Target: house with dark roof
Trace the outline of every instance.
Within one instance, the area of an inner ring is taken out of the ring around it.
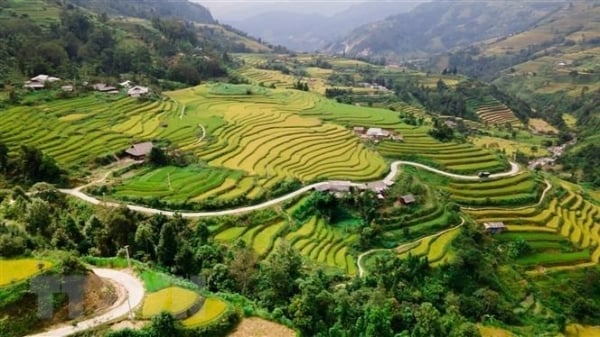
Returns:
[[[149,155],[153,147],[154,147],[152,142],[142,142],[144,143],[133,144],[132,146],[125,150],[125,154],[136,160],[142,160],[148,155]]]

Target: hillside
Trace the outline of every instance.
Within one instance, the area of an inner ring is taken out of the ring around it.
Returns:
[[[416,6],[417,2],[399,2],[357,3],[343,11],[330,16],[319,14],[320,3],[315,5],[315,13],[301,13],[289,11],[277,10],[267,11],[247,18],[230,21],[232,25],[273,44],[282,45],[292,50],[299,51],[315,51],[340,38],[355,28],[363,24],[382,19],[390,15],[407,12]]]
[[[506,1],[490,2],[435,1],[422,4],[409,12],[389,17],[384,20],[364,25],[354,30],[345,37],[326,47],[325,51],[332,53],[374,58],[383,56],[392,59],[398,59],[420,57],[436,53],[446,52],[455,47],[466,46],[478,41],[519,32],[528,28],[561,6],[559,3],[504,2]]]
[[[272,50],[242,33],[214,23],[209,13],[201,6],[190,4],[190,11],[185,17],[198,19],[203,21],[186,21],[170,17],[169,13],[179,15],[187,2],[178,2],[175,7],[162,8],[159,2],[151,2],[157,8],[134,6],[129,2],[123,3],[124,8],[119,7],[119,2],[79,2],[90,8],[78,7],[75,2],[68,3],[40,0],[34,0],[25,2],[2,0],[0,4],[0,75],[6,84],[21,82],[25,79],[40,74],[49,74],[61,78],[110,81],[117,83],[121,77],[133,78],[145,84],[159,84],[159,79],[173,82],[167,87],[196,84],[205,79],[226,75],[231,62],[224,53],[231,52],[262,52]],[[144,18],[161,13],[161,18],[152,16],[151,20]]]
[[[136,17],[146,19],[151,19],[155,17],[159,17],[164,19],[173,18],[202,23],[214,23],[215,21],[208,9],[197,3],[187,1],[167,1],[145,0],[128,1],[114,0],[71,0],[71,2],[79,6],[90,9],[98,13],[105,13],[110,15]]]
[[[504,91],[522,99],[537,111],[537,116],[545,119],[563,131],[578,132],[579,144],[573,148],[571,160],[564,163],[580,178],[600,184],[600,173],[591,154],[600,147],[597,134],[600,129],[600,111],[598,103],[600,99],[600,23],[597,19],[600,15],[600,1],[565,3],[560,9],[537,23],[534,27],[517,34],[513,34],[490,40],[453,53],[448,56],[436,57],[431,62],[432,66],[458,68],[462,73],[491,81]],[[577,120],[575,125],[568,126],[566,112]]]

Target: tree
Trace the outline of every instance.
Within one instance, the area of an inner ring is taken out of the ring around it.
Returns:
[[[30,204],[28,205],[25,217],[26,228],[28,232],[34,235],[47,235],[51,233],[50,229],[52,222],[51,216],[52,210],[49,204],[43,200],[38,198],[34,198]]]
[[[158,167],[165,166],[169,164],[169,159],[162,149],[158,147],[153,147],[150,152],[148,159],[149,163],[154,166]]]
[[[143,250],[147,255],[151,257],[155,257],[156,253],[155,244],[154,237],[155,239],[155,234],[152,227],[149,223],[143,223],[138,226],[135,235],[135,242],[137,249]]]
[[[198,270],[198,265],[195,260],[195,255],[191,247],[188,242],[183,242],[179,247],[176,255],[174,261],[176,268],[177,273],[181,274],[188,278],[192,275],[196,274]]]
[[[152,318],[151,331],[151,336],[156,337],[174,336],[173,337],[180,335],[178,333],[178,325],[177,321],[173,317],[173,316],[165,312],[163,312],[158,315]]]
[[[166,222],[168,223],[164,224],[160,232],[159,242],[157,246],[157,253],[158,261],[161,265],[169,267],[169,266],[173,266],[178,249],[179,244],[176,232],[174,226],[171,222]]]
[[[428,302],[423,302],[414,313],[416,323],[411,336],[416,337],[421,337],[440,336],[440,326],[439,322],[441,317],[439,312],[432,304]]]
[[[6,173],[8,170],[8,148],[4,143],[0,143],[0,172],[2,172]]]
[[[298,290],[298,285],[297,281],[302,274],[302,260],[298,252],[291,247],[288,242],[282,241],[276,248],[269,258],[261,265],[259,284],[260,292],[259,296],[263,304],[268,308],[272,309],[277,306],[285,304]]]
[[[258,262],[258,258],[252,248],[236,246],[231,252],[232,256],[228,264],[230,274],[235,281],[239,292],[245,295],[248,294],[251,284],[253,284],[258,273],[257,262]]]

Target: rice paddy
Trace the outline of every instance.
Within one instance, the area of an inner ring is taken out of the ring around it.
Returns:
[[[405,258],[410,255],[418,257],[426,257],[428,262],[433,266],[450,263],[453,261],[454,255],[451,248],[451,243],[458,235],[461,228],[458,227],[418,240],[410,244],[407,249],[400,253],[399,258]]]
[[[475,100],[469,100],[468,105],[472,106],[483,123],[491,125],[504,125],[508,123],[515,126],[522,126],[522,124],[510,108],[496,100],[495,98],[489,96],[481,101]]]
[[[498,239],[502,241],[510,241],[520,237],[529,244],[532,250],[528,255],[517,259],[516,263],[530,267],[542,266],[557,269],[568,266],[584,265],[588,263],[598,263],[600,259],[600,208],[586,200],[577,192],[565,188],[562,195],[551,191],[539,205],[517,209],[470,209],[465,211],[479,223],[500,221],[507,225],[508,232],[498,235]]]
[[[192,307],[200,300],[200,296],[193,291],[177,287],[169,287],[154,293],[148,294],[144,300],[142,311],[142,317],[147,318],[157,315],[162,312],[167,312],[177,317],[183,314]]]
[[[202,297],[196,292],[191,290],[178,287],[169,287],[146,295],[141,312],[142,318],[148,319],[163,312],[169,313],[182,322],[185,327],[192,328],[200,327],[211,323],[222,315],[228,307],[227,303],[216,297]]]
[[[2,287],[15,283],[26,280],[37,274],[38,274],[52,268],[53,264],[49,262],[35,259],[24,259],[6,260],[0,259],[0,287]]]
[[[182,321],[183,325],[188,328],[193,328],[206,325],[216,320],[226,311],[227,307],[227,303],[217,298],[211,297],[207,297],[204,302],[201,309],[194,314],[188,318]]]

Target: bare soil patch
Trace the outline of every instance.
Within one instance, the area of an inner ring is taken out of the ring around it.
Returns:
[[[231,337],[272,337],[276,336],[279,337],[295,337],[296,333],[288,327],[259,318],[253,317],[251,318],[247,318],[242,321],[233,333],[228,336]]]

